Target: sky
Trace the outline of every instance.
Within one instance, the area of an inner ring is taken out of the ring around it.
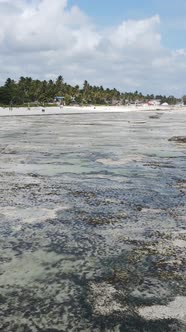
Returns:
[[[180,97],[186,93],[186,0],[69,0],[0,0],[0,85],[9,77],[17,80],[21,76],[28,76],[41,79],[56,79],[57,75],[62,75],[65,81],[74,85],[81,85],[85,79],[92,85],[102,85],[106,88],[116,88],[123,92],[137,90],[143,93],[173,95]]]

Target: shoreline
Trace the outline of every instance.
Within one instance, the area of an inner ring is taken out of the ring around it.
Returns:
[[[66,106],[62,108],[58,107],[33,107],[29,109],[26,107],[20,107],[16,108],[16,107],[11,110],[8,107],[4,108],[0,107],[0,117],[5,116],[29,116],[52,115],[58,115],[79,114],[102,113],[114,113],[137,112],[149,112],[153,111],[157,112],[162,111],[175,111],[177,112],[182,111],[186,111],[186,107],[166,106],[110,106],[84,106],[80,107],[74,106]],[[45,110],[44,112],[41,110]]]

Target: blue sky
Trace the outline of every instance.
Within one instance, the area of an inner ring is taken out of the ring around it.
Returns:
[[[118,0],[68,0],[69,6],[73,5],[77,5],[91,17],[93,21],[102,26],[107,26],[111,24],[119,24],[121,21],[129,19],[142,19],[153,16],[157,14],[160,16],[161,22],[160,29],[162,36],[164,45],[172,49],[177,48],[182,48],[186,46],[186,40],[185,36],[186,30],[186,0]]]

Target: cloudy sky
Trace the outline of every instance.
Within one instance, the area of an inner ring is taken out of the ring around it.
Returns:
[[[61,74],[68,83],[81,85],[86,78],[91,84],[103,85],[105,87],[115,87],[122,91],[132,91],[136,90],[146,93],[163,94],[181,96],[186,93],[186,0],[76,0],[0,0],[0,81],[2,85],[7,77],[17,79],[21,76],[29,76],[42,79],[52,79]]]

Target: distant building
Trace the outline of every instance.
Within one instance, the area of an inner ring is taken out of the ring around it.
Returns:
[[[148,103],[148,105],[155,106],[159,106],[160,104],[160,100],[152,99],[154,100],[149,100]]]
[[[55,103],[56,102],[60,105],[64,105],[64,98],[66,97],[62,96],[55,96],[54,99]]]
[[[63,101],[65,97],[63,96],[55,96],[54,99],[56,102]]]

